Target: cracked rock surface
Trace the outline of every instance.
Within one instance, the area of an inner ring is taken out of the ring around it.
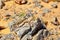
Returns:
[[[0,40],[60,40],[60,10],[59,12],[60,8],[60,0],[0,0]]]

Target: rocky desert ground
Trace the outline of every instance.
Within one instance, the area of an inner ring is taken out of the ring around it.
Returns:
[[[60,40],[60,0],[0,0],[0,40]]]

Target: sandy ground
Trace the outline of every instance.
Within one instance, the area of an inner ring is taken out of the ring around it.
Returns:
[[[54,17],[58,17],[57,18],[60,24],[60,2],[57,3],[58,8],[54,8],[50,5],[54,3],[53,1],[48,2],[50,3],[46,3],[42,1],[41,2],[42,6],[43,4],[43,8],[34,7],[34,4],[32,0],[28,0],[28,3],[23,5],[20,5],[14,2],[16,1],[12,0],[13,1],[9,1],[5,2],[5,6],[1,9],[0,10],[0,26],[1,26],[6,29],[0,30],[0,34],[3,34],[1,35],[5,34],[9,34],[10,32],[10,30],[8,24],[10,22],[14,19],[10,18],[7,20],[5,20],[6,17],[4,16],[8,13],[13,16],[14,14],[14,10],[16,13],[25,12],[26,12],[27,9],[32,9],[33,11],[37,11],[38,14],[34,16],[38,18],[38,16],[39,18],[42,13],[43,13],[43,9],[46,8],[50,9],[52,11],[50,12],[45,14],[45,16],[41,16],[41,17],[44,22],[48,22],[46,27],[50,32],[51,28],[53,30],[57,28],[58,26],[53,25],[51,22],[52,21],[54,21]],[[58,29],[58,33],[60,33],[60,29]],[[31,4],[27,4],[30,2],[31,2]],[[32,39],[35,40],[35,39],[36,38]],[[6,9],[7,9],[7,10],[6,11]],[[54,35],[54,37],[55,37],[55,36]]]

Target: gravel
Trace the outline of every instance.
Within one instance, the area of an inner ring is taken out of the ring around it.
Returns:
[[[16,40],[16,36],[15,38],[14,34],[6,34],[8,35],[4,35],[0,40]]]
[[[29,18],[29,17],[33,16],[33,12],[32,14],[33,10],[29,9],[28,8],[25,18]]]
[[[58,8],[57,4],[52,4],[51,6],[54,8]]]
[[[42,0],[46,3],[49,3],[49,0]]]
[[[36,7],[40,6],[40,3],[39,2],[35,2],[34,5]]]
[[[45,8],[41,11],[43,11],[43,13],[47,13],[51,12],[51,10],[47,8]]]
[[[2,7],[5,6],[4,2],[1,1],[3,0],[0,0],[0,9],[4,8]]]
[[[43,5],[39,5],[39,7],[40,9],[44,7]]]
[[[15,3],[20,4],[20,5],[27,4],[28,1],[26,0],[17,0],[19,1],[15,0]]]

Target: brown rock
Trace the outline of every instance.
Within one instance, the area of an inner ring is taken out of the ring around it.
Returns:
[[[5,6],[5,3],[1,0],[0,1],[0,9],[4,8],[2,7]]]
[[[26,4],[27,2],[27,0],[15,0],[16,3],[22,5],[22,4]]]

